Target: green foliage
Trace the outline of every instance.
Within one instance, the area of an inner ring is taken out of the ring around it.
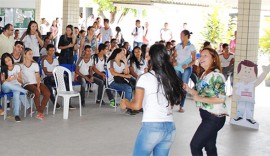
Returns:
[[[207,19],[206,24],[202,33],[203,36],[205,40],[211,42],[212,45],[216,48],[217,48],[219,43],[221,42],[224,37],[223,33],[224,31],[224,25],[221,21],[220,15],[219,10],[220,12],[220,7],[214,5],[212,13],[209,13]]]
[[[261,47],[262,52],[266,53],[270,53],[270,17],[266,17],[268,18],[265,18],[265,23],[266,21],[267,25],[263,30],[264,30],[264,35],[260,38],[259,43],[260,49]]]
[[[212,12],[207,15],[206,19],[206,23],[204,27],[204,31],[201,33],[203,37],[204,41],[208,41],[211,42],[211,43],[214,48],[218,48],[219,47],[219,43],[229,43],[229,42],[233,37],[235,29],[236,31],[237,19],[235,18],[230,17],[228,13],[222,4],[217,4],[212,7]]]
[[[115,12],[116,11],[114,6],[113,5],[112,1],[110,0],[95,0],[93,1],[99,5],[99,11],[104,11]]]

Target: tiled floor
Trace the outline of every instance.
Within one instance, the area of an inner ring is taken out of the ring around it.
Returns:
[[[0,146],[1,156],[18,156],[16,155],[39,156],[128,156],[132,155],[133,145],[137,134],[140,128],[140,121],[143,114],[139,114],[134,117],[126,115],[119,110],[115,113],[113,108],[106,106],[99,108],[97,104],[93,104],[93,93],[88,100],[86,107],[83,110],[83,116],[79,118],[79,109],[70,111],[68,120],[63,120],[62,110],[56,112],[56,115],[52,115],[52,109],[44,121],[40,121],[34,118],[22,118],[22,123],[18,123],[8,120],[4,121],[0,116]],[[269,94],[270,88],[265,88],[263,84],[257,88],[255,119],[261,124],[259,130],[253,130],[231,125],[227,121],[224,127],[219,133],[217,141],[218,152],[220,156],[267,156],[270,152],[270,137],[269,133],[270,129],[270,99]],[[189,143],[200,121],[199,113],[192,100],[188,99],[186,103],[186,112],[182,114],[176,112],[176,107],[174,114],[177,130],[177,134],[170,152],[170,156],[190,156]],[[74,104],[76,107],[77,99],[74,99]]]

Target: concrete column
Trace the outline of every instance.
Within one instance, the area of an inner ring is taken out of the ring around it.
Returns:
[[[38,24],[40,27],[41,21],[40,13],[41,11],[41,0],[35,0],[35,20]]]
[[[64,34],[66,26],[70,24],[74,26],[78,26],[79,20],[79,12],[80,0],[63,0],[63,31],[62,31]]]
[[[235,57],[234,78],[234,84],[240,80],[237,76],[237,66],[242,60],[247,59],[254,62],[255,63],[257,63],[257,58],[259,45],[259,32],[260,22],[261,4],[261,0],[238,0],[238,14],[237,31],[236,48]],[[231,118],[236,116],[236,101],[234,97],[233,99],[231,109]]]

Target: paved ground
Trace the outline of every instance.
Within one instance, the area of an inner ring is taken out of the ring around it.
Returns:
[[[48,115],[43,122],[31,117],[23,118],[21,123],[16,123],[10,120],[3,121],[0,116],[0,147],[1,155],[6,156],[24,155],[31,156],[97,156],[131,156],[135,139],[140,128],[141,114],[132,117],[124,114],[119,110],[115,113],[113,108],[106,106],[99,108],[93,101],[93,94],[91,93],[86,106],[83,110],[83,116],[79,117],[79,109],[70,111],[69,120],[63,120],[63,116],[62,110],[57,111],[56,115],[52,115],[51,107]],[[227,121],[224,127],[219,133],[217,141],[218,153],[222,156],[255,156],[253,155],[264,156],[269,155],[270,149],[268,145],[270,141],[270,124],[269,120],[270,116],[269,95],[270,88],[265,88],[263,84],[257,88],[255,119],[260,123],[260,128],[258,131],[230,125]],[[186,112],[182,114],[175,111],[174,114],[177,130],[177,134],[173,145],[170,152],[170,156],[190,156],[189,143],[200,121],[199,113],[193,101],[188,99],[186,105]],[[74,106],[77,106],[77,99],[73,99]],[[230,103],[230,98],[227,102]]]

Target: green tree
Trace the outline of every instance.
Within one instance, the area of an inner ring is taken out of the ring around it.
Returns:
[[[262,52],[269,53],[270,53],[270,17],[266,17],[268,18],[265,18],[265,23],[266,21],[267,25],[263,30],[264,30],[264,35],[262,35],[262,36],[259,40],[259,45],[262,51]]]
[[[225,25],[223,24],[221,19],[220,14],[221,7],[217,6],[214,6],[212,12],[208,14],[206,24],[202,33],[204,40],[211,42],[212,45],[216,48],[217,48],[219,43],[223,41],[224,35]]]
[[[110,22],[111,24],[115,22],[116,21],[115,17],[118,12],[121,13],[121,14],[118,20],[117,21],[118,24],[129,12],[134,12],[132,13],[136,14],[136,9],[127,8],[123,8],[114,6],[112,1],[110,0],[95,0],[93,1],[99,5],[99,10],[98,8],[99,14],[102,18],[106,18],[110,19]],[[109,18],[105,16],[104,11],[106,11],[110,12],[110,16]],[[129,0],[125,0],[127,1]]]

